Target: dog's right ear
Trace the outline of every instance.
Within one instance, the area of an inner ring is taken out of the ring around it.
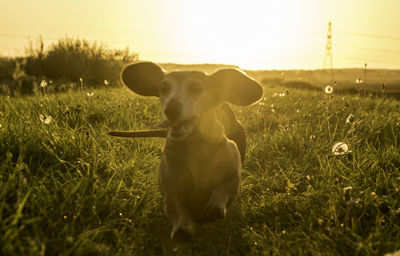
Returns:
[[[126,85],[129,89],[138,94],[144,96],[159,96],[159,91],[158,86],[159,82],[163,79],[164,73],[161,68],[161,67],[151,62],[143,62],[127,65],[122,71],[120,77],[122,83]]]

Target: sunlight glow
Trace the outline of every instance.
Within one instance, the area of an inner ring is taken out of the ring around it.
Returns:
[[[103,42],[112,48],[123,49],[127,47],[139,54],[139,59],[163,63],[215,63],[236,65],[246,69],[299,69],[322,68],[326,41],[327,25],[331,20],[333,34],[332,38],[333,60],[334,68],[345,67],[360,67],[367,63],[369,68],[400,68],[398,60],[400,55],[399,40],[400,19],[397,18],[400,7],[400,0],[371,1],[357,0],[301,0],[199,0],[117,0],[113,1],[99,0],[82,1],[78,0],[61,1],[43,0],[34,2],[30,0],[2,0],[0,20],[0,56],[23,56],[30,39],[34,41],[41,35],[47,47],[65,36]]]
[[[267,63],[273,64],[279,58],[288,58],[299,53],[294,46],[292,38],[296,31],[304,31],[304,20],[300,16],[302,7],[299,1],[291,1],[291,5],[287,6],[278,1],[230,1],[226,0],[218,1],[207,0],[205,1],[188,1],[183,3],[183,20],[188,21],[183,24],[181,37],[187,47],[189,47],[193,53],[193,58],[198,59],[200,55],[204,59],[196,61],[209,61],[219,63],[234,63],[246,68],[255,68],[263,66]]]

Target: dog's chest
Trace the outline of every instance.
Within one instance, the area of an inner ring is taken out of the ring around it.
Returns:
[[[169,168],[180,170],[189,170],[198,172],[202,169],[209,169],[210,167],[215,165],[215,162],[220,151],[219,145],[212,144],[206,143],[199,143],[195,145],[182,143],[180,144],[171,143],[167,143],[164,152]]]
[[[218,162],[221,161],[221,155],[226,154],[224,144],[224,142],[218,143],[209,143],[205,142],[199,143],[183,143],[167,142],[164,149],[164,155],[167,165],[167,172],[177,181],[193,184],[193,186],[206,187],[211,184],[215,183],[216,179],[219,180],[218,176],[222,174],[223,170],[218,169]]]

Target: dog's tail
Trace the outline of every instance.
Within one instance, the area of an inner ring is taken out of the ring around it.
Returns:
[[[132,138],[151,137],[167,138],[168,130],[166,129],[155,129],[153,130],[149,130],[129,131],[111,131],[107,132],[108,135],[117,137]]]
[[[225,104],[221,105],[220,109],[221,110],[217,112],[217,117],[220,122],[224,125],[225,133],[227,137],[235,142],[240,152],[240,153],[242,164],[245,158],[246,150],[246,134],[243,126],[237,119],[235,114],[231,108],[226,102]]]

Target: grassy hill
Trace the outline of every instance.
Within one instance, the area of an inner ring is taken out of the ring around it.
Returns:
[[[164,139],[120,139],[108,137],[105,132],[112,129],[130,130],[153,127],[160,119],[158,99],[137,97],[124,88],[54,94],[49,96],[0,97],[0,255],[299,255],[380,255],[400,249],[400,119],[399,102],[380,98],[361,97],[357,95],[327,95],[320,91],[289,89],[289,95],[277,96],[288,89],[276,86],[266,88],[263,100],[249,107],[235,109],[248,134],[248,152],[242,172],[241,195],[230,208],[224,220],[198,227],[193,240],[183,244],[170,241],[169,235],[171,226],[164,215],[157,180],[157,168]],[[350,150],[335,155],[331,149],[336,142],[345,142]],[[354,117],[352,122],[345,122],[350,114]]]

